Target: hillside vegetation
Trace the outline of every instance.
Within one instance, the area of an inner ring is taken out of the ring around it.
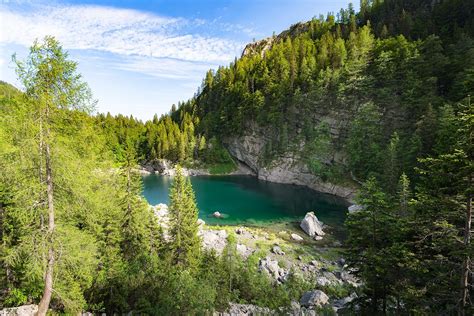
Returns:
[[[138,163],[164,158],[183,164],[219,165],[232,163],[232,144],[250,134],[264,146],[255,159],[262,169],[279,163],[281,157],[291,156],[295,164],[302,163],[317,181],[359,186],[359,211],[349,215],[346,223],[348,238],[344,242],[347,269],[362,281],[349,312],[364,314],[472,314],[473,272],[471,233],[474,160],[474,107],[469,96],[474,90],[474,2],[457,0],[363,0],[359,14],[350,9],[295,25],[278,35],[247,45],[240,59],[207,74],[195,97],[172,108],[169,114],[143,123],[131,117],[93,114],[94,101],[87,86],[77,72],[77,66],[53,37],[34,43],[25,62],[15,59],[17,74],[24,88],[21,92],[1,81],[0,85],[0,306],[39,303],[39,315],[45,315],[49,307],[58,312],[75,313],[86,310],[98,313],[181,314],[203,314],[227,308],[229,301],[278,308],[300,299],[304,291],[317,288],[316,283],[293,272],[287,281],[280,285],[258,271],[259,252],[244,260],[236,254],[237,245],[230,235],[223,256],[201,249],[198,236],[197,208],[191,182],[178,172],[170,196],[170,224],[167,235],[141,194],[141,180],[136,171]]]

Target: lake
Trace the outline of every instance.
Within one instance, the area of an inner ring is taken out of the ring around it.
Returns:
[[[199,210],[199,216],[209,224],[246,225],[267,225],[273,222],[292,221],[300,221],[308,211],[314,211],[318,218],[325,223],[332,226],[340,227],[344,222],[347,206],[346,202],[339,198],[330,195],[319,193],[305,187],[293,185],[272,183],[249,176],[192,176],[191,181],[194,190]],[[144,186],[143,193],[147,201],[153,205],[160,203],[169,204],[169,190],[173,178],[153,174],[144,176],[143,181]],[[215,218],[211,215],[218,210],[225,218]]]

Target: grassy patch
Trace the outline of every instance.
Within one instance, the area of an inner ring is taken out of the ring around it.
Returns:
[[[208,171],[209,169],[210,174],[215,175],[224,174],[228,174],[236,170],[237,167],[236,166],[233,162],[228,162],[224,163],[219,163],[213,164],[208,166]]]

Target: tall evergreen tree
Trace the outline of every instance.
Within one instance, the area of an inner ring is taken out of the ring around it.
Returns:
[[[184,177],[181,167],[177,166],[176,172],[170,192],[170,205],[169,209],[170,215],[170,230],[172,258],[174,263],[185,268],[195,268],[199,259],[201,243],[198,234],[198,227],[197,223],[198,215],[198,211],[192,186],[189,177]]]

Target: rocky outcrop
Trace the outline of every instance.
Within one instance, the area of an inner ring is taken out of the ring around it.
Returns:
[[[313,290],[315,291],[311,291],[304,293],[300,301],[301,306],[308,307],[320,307],[327,304],[329,301],[329,297],[323,292],[319,290]]]
[[[249,167],[256,175],[259,179],[267,181],[279,183],[301,185],[320,192],[335,195],[350,201],[354,200],[356,188],[352,187],[347,187],[324,181],[319,177],[311,173],[307,165],[299,155],[300,150],[294,150],[277,157],[269,165],[263,165],[260,158],[264,156],[266,143],[271,142],[271,130],[260,127],[253,123],[249,123],[243,135],[226,139],[225,138],[224,143],[229,152],[235,159]],[[334,153],[335,161],[342,164],[344,160],[342,153]],[[333,129],[337,132],[339,127],[336,119],[331,120],[335,125]],[[303,150],[304,144],[295,144]]]
[[[34,316],[38,310],[38,305],[32,304],[30,305],[25,305],[17,307],[2,309],[4,310],[0,310],[0,316]]]
[[[222,254],[223,251],[227,243],[227,239],[228,235],[226,231],[224,230],[201,230],[199,233],[202,239],[203,247],[208,250],[212,250],[211,249],[215,250],[217,254]]]
[[[306,234],[308,234],[310,237],[323,236],[325,235],[322,224],[315,215],[314,212],[308,212],[305,216],[305,217],[300,224],[300,226]]]
[[[262,271],[266,273],[278,282],[281,283],[285,282],[289,274],[288,275],[289,272],[284,269],[280,267],[278,261],[274,260],[269,257],[260,260],[259,263],[259,270]]]

